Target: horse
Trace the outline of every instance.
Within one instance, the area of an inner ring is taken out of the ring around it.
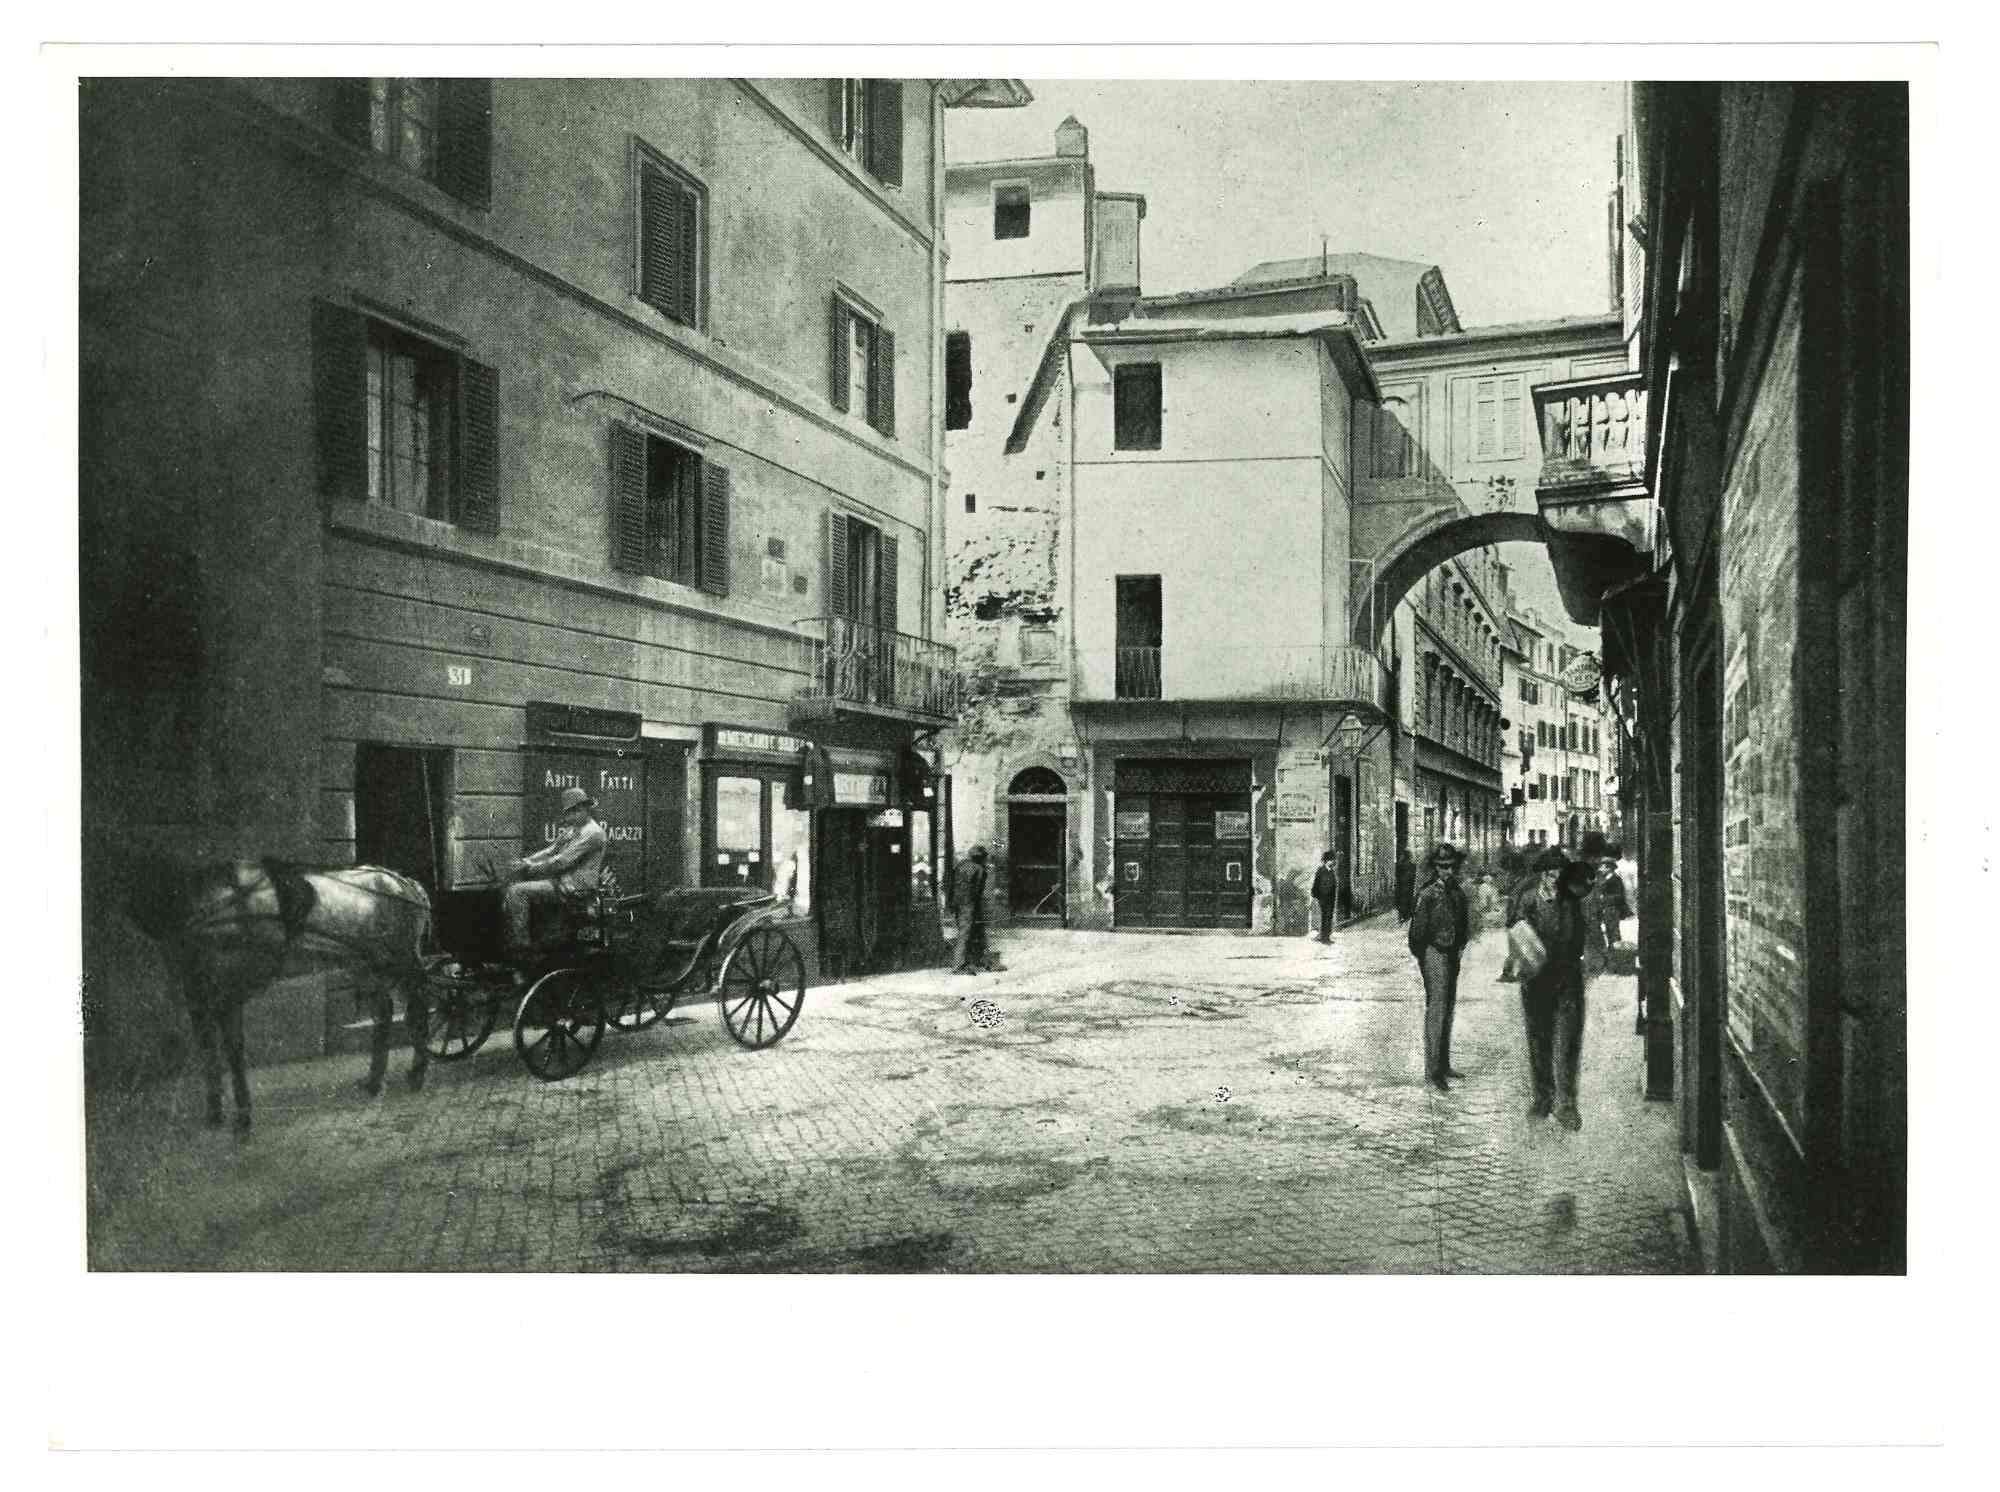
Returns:
[[[320,969],[344,970],[357,977],[356,998],[374,1017],[369,1073],[359,1086],[372,1097],[380,1093],[386,1069],[394,992],[400,986],[405,996],[405,1023],[413,1054],[407,1081],[412,1091],[423,1087],[428,1067],[425,963],[432,931],[431,899],[420,884],[398,872],[375,866],[328,870],[305,869],[277,859],[227,861],[192,867],[155,866],[139,877],[126,902],[134,921],[167,950],[183,989],[203,1067],[207,1123],[215,1128],[224,1124],[218,1046],[228,1055],[239,1136],[251,1128],[251,1103],[244,1065],[242,1008],[283,974]]]

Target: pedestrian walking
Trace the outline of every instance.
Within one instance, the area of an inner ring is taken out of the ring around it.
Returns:
[[[1472,908],[1476,926],[1480,929],[1502,926],[1504,920],[1505,904],[1501,893],[1495,885],[1491,872],[1483,871],[1479,874],[1472,898]]]
[[[1466,897],[1456,878],[1462,855],[1453,844],[1441,843],[1430,852],[1431,879],[1418,894],[1410,925],[1407,945],[1419,964],[1425,989],[1424,1051],[1426,1079],[1438,1091],[1449,1091],[1449,1079],[1464,1076],[1450,1065],[1450,1044],[1461,955],[1470,935],[1470,914]]]
[[[999,972],[1005,969],[993,956],[988,941],[986,898],[988,852],[984,845],[973,847],[957,869],[956,884],[959,924],[954,970],[956,974],[973,975],[983,971]]]
[[[1323,855],[1312,882],[1311,895],[1317,906],[1317,941],[1330,942],[1330,933],[1333,922],[1338,880],[1334,852],[1328,849]]]
[[[1520,850],[1510,847],[1503,850],[1500,856],[1501,877],[1499,887],[1502,902],[1501,919],[1503,927],[1507,922],[1510,910],[1525,881],[1532,879],[1534,873],[1529,868],[1527,860]],[[1511,943],[1506,953],[1498,983],[1518,983],[1519,973]]]
[[[1533,876],[1522,884],[1508,912],[1509,928],[1524,922],[1533,929],[1546,956],[1539,968],[1522,970],[1522,999],[1532,1087],[1530,1118],[1547,1117],[1553,1111],[1565,1130],[1581,1129],[1577,1087],[1584,1015],[1584,915],[1581,902],[1590,881],[1588,867],[1572,866],[1559,848],[1549,847],[1532,863]]]
[[[1395,904],[1400,923],[1408,923],[1413,915],[1417,893],[1417,866],[1409,849],[1406,845],[1399,851],[1395,869]]]
[[[1611,965],[1611,950],[1621,945],[1622,922],[1631,915],[1625,889],[1618,871],[1619,848],[1615,845],[1604,845],[1595,862],[1595,877],[1585,897],[1587,951],[1586,972],[1592,975],[1604,973]]]

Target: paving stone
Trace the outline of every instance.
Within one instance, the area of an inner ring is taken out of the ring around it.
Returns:
[[[1642,1101],[1630,977],[1600,979],[1590,994],[1580,1135],[1529,1118],[1518,995],[1496,982],[1501,939],[1488,932],[1465,958],[1453,1057],[1469,1076],[1442,1096],[1421,1083],[1421,984],[1393,923],[1346,930],[1329,949],[1302,940],[1038,933],[1006,938],[1008,971],[963,991],[931,972],[817,989],[783,1044],[757,1053],[735,1046],[708,1005],[640,1034],[608,1034],[591,1067],[560,1085],[532,1082],[502,1032],[468,1062],[434,1065],[426,1091],[362,1098],[352,1057],[255,1069],[256,1132],[244,1143],[199,1127],[193,1077],[153,1092],[92,1101],[87,1121],[91,1263],[109,1269],[810,1271],[815,1272],[1678,1272],[1690,1268],[1671,1108]],[[980,1000],[1004,1017],[982,1029],[966,1013]]]

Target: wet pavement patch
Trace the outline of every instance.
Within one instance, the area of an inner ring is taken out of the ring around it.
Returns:
[[[752,1203],[743,1206],[733,1220],[721,1228],[690,1238],[655,1239],[614,1232],[609,1241],[616,1247],[643,1259],[698,1255],[713,1259],[729,1259],[741,1254],[773,1251],[790,1243],[805,1233],[804,1223],[795,1211],[787,1206]]]
[[[946,1230],[905,1237],[855,1248],[849,1252],[848,1259],[865,1272],[896,1273],[932,1272],[942,1268],[952,1249],[955,1235]]]

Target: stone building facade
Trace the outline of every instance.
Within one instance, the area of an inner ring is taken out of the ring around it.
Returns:
[[[1906,1266],[1907,1006],[1904,791],[1910,340],[1910,95],[1906,84],[1643,84],[1633,89],[1611,202],[1628,357],[1626,370],[1536,390],[1543,456],[1538,492],[1570,617],[1602,628],[1613,709],[1626,724],[1620,805],[1640,866],[1640,971],[1648,1093],[1678,1102],[1690,1198],[1713,1267],[1732,1272],[1901,1272]]]
[[[789,890],[802,942],[837,970],[899,961],[924,944],[915,903],[935,881],[929,777],[912,748],[955,713],[955,670],[937,633],[935,520],[943,498],[941,127],[953,102],[1017,103],[1026,93],[1002,80],[561,80],[514,79],[87,80],[81,103],[81,491],[86,848],[151,838],[191,855],[276,854],[319,863],[387,862],[442,890],[542,841],[561,785],[594,791],[626,889],[725,883]],[[302,986],[269,1019],[311,1046],[326,993]],[[808,745],[824,754],[820,799],[787,788]]]

